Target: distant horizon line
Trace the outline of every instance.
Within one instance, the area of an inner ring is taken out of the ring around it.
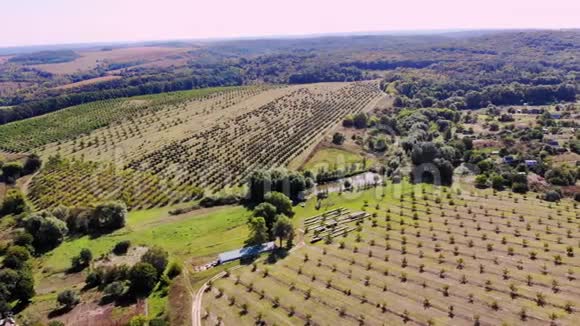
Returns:
[[[397,36],[401,35],[405,36],[422,35],[436,35],[468,32],[537,31],[567,31],[580,30],[580,27],[556,27],[552,28],[542,27],[500,28],[491,28],[446,28],[424,29],[403,29],[363,31],[338,32],[318,33],[304,34],[300,33],[294,34],[290,33],[286,34],[267,34],[261,35],[209,37],[147,39],[142,39],[111,41],[87,41],[55,43],[42,43],[18,45],[0,45],[0,50],[11,52],[10,50],[22,50],[38,48],[45,48],[46,50],[70,47],[78,47],[89,48],[95,46],[118,45],[130,46],[131,45],[154,45],[158,43],[181,42],[211,42],[245,40],[284,39],[300,39],[330,37],[353,36],[373,36],[390,35]],[[5,55],[16,54],[14,53],[0,53],[0,56]]]

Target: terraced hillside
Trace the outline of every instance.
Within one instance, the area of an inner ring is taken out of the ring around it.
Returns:
[[[50,207],[60,195],[75,194],[83,200],[71,199],[74,203],[85,203],[94,200],[131,198],[130,207],[144,208],[174,203],[191,198],[198,187],[215,190],[238,185],[250,171],[258,167],[283,166],[313,144],[317,143],[322,135],[347,115],[371,108],[384,95],[378,88],[377,82],[355,82],[351,83],[331,83],[294,86],[254,86],[191,91],[92,103],[63,110],[40,117],[0,126],[0,135],[6,138],[1,148],[12,151],[38,151],[45,159],[58,154],[64,159],[74,159],[79,162],[98,162],[100,172],[116,170],[115,175],[104,173],[112,178],[99,187],[92,185],[91,174],[70,170],[70,164],[56,164],[42,172],[33,179],[30,196],[39,208]],[[113,188],[128,184],[141,184],[146,189],[135,189],[139,194],[131,193],[135,187]]]
[[[580,303],[580,285],[577,281],[580,265],[578,254],[580,223],[577,204],[570,202],[550,205],[533,198],[503,193],[457,193],[447,188],[433,188],[429,186],[408,186],[403,192],[390,185],[376,192],[380,195],[356,201],[362,206],[353,207],[350,199],[330,198],[335,203],[317,216],[304,219],[307,244],[274,263],[269,260],[261,261],[249,266],[233,269],[212,282],[203,296],[202,325],[213,325],[221,321],[225,324],[250,325],[260,322],[270,325],[405,325],[518,325],[576,325]],[[336,210],[347,203],[350,209]]]

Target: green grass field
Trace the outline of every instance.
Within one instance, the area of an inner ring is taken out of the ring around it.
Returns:
[[[61,272],[70,267],[70,259],[79,253],[82,248],[87,248],[92,251],[94,257],[98,257],[109,252],[117,242],[124,240],[130,240],[133,245],[153,246],[157,245],[168,251],[172,258],[184,262],[187,258],[211,255],[242,246],[247,237],[248,231],[245,223],[250,213],[244,208],[240,206],[223,208],[209,212],[194,212],[181,216],[168,216],[169,207],[155,209],[144,211],[136,211],[129,214],[126,227],[110,234],[94,238],[88,236],[67,240],[57,248],[39,259],[40,268],[50,272]]]
[[[316,151],[314,155],[304,164],[303,169],[306,170],[317,170],[321,168],[332,170],[348,168],[353,164],[362,165],[364,157],[362,155],[339,149],[333,148],[323,148],[323,149]],[[367,161],[367,166],[371,165],[371,161]]]

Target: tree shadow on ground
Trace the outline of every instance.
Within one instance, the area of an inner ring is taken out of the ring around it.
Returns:
[[[64,306],[64,307],[57,308],[49,312],[48,317],[50,319],[52,319],[63,315],[69,312],[75,308],[73,307]]]
[[[138,299],[136,296],[129,293],[128,292],[127,294],[117,297],[110,295],[105,295],[100,299],[99,304],[100,306],[107,305],[112,303],[117,307],[127,307],[133,305],[137,303]]]
[[[284,258],[288,256],[289,252],[286,248],[277,248],[269,253],[266,259],[266,263],[269,264],[274,264],[278,262],[278,260],[284,259]]]

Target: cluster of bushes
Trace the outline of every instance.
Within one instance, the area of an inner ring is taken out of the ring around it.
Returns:
[[[349,115],[343,119],[342,125],[345,127],[349,128],[353,127],[359,129],[361,129],[374,126],[376,123],[376,119],[371,118],[367,113],[361,112],[353,116]]]
[[[565,186],[574,185],[580,174],[580,168],[572,168],[566,165],[562,166],[555,166],[548,170],[545,174],[545,179],[549,182],[554,185],[561,186]]]
[[[250,230],[250,235],[247,244],[252,245],[260,244],[279,238],[281,247],[283,240],[288,240],[287,247],[291,247],[294,234],[293,225],[289,218],[293,216],[292,201],[282,193],[276,192],[269,192],[265,197],[265,201],[254,208],[253,215],[248,222]]]
[[[228,205],[232,205],[240,203],[242,199],[241,197],[236,195],[231,194],[229,195],[219,195],[207,196],[201,199],[199,203],[199,206],[204,207],[210,207]]]
[[[316,172],[315,179],[318,184],[321,184],[334,181],[345,178],[364,172],[367,168],[365,159],[360,164],[354,163],[347,167],[343,169],[339,168],[330,170],[324,169],[320,169]]]
[[[76,234],[96,234],[107,233],[124,227],[126,222],[126,217],[128,213],[126,205],[122,202],[108,202],[98,204],[92,207],[74,207],[72,208],[61,206],[54,208],[49,212],[60,220],[65,222],[70,232]]]
[[[260,203],[264,201],[266,194],[272,191],[283,193],[292,200],[296,202],[304,199],[304,192],[313,186],[313,181],[310,175],[306,176],[300,173],[286,170],[284,169],[274,169],[269,171],[263,170],[256,170],[248,177],[247,182],[248,186],[247,201],[254,203]]]
[[[456,152],[454,148],[450,146],[437,145],[431,142],[419,142],[414,144],[410,153],[411,159],[414,166],[411,173],[411,178],[413,182],[422,183],[432,183],[444,185],[451,185],[453,181],[453,175],[454,167],[452,163],[455,160]]]
[[[92,288],[96,287],[104,293],[107,299],[117,300],[126,297],[146,297],[154,290],[156,286],[167,286],[170,282],[170,280],[180,274],[182,269],[181,265],[175,262],[168,266],[168,253],[164,250],[158,247],[152,247],[142,256],[140,262],[130,267],[126,265],[104,266],[98,267],[94,269],[87,275],[86,284],[87,288]],[[117,243],[113,251],[115,253],[126,252],[129,242]]]
[[[37,171],[42,166],[42,162],[39,156],[35,154],[31,154],[25,160],[24,164],[17,162],[3,163],[5,162],[0,161],[0,181],[10,184],[14,184],[18,178],[27,175],[31,174]]]
[[[499,173],[495,171],[486,171],[486,173],[480,174],[476,176],[475,181],[475,186],[479,188],[486,188],[491,187],[496,190],[503,190],[510,187],[512,191],[518,193],[526,193],[529,189],[527,178],[527,173],[523,172],[514,173],[513,171],[509,170],[504,170],[503,172]]]
[[[10,246],[2,252],[0,252],[3,256],[2,266],[0,269],[0,319],[4,316],[11,314],[12,306],[11,304],[16,301],[24,305],[28,304],[31,298],[35,295],[34,282],[32,267],[30,260],[31,256],[30,247],[31,243],[31,239],[25,235],[19,234]]]
[[[21,214],[27,211],[25,199],[19,191],[15,190],[11,190],[7,195],[1,207],[3,213],[14,214],[20,214],[17,220],[17,226],[24,228],[24,234],[19,237],[22,239],[29,239],[26,243],[32,251],[40,253],[53,249],[62,243],[65,237],[70,234],[99,234],[112,231],[121,228],[125,225],[125,221],[127,214],[127,208],[123,203],[117,202],[104,203],[88,208],[70,208],[61,206],[51,210],[47,210],[26,214]]]
[[[7,215],[17,215],[26,212],[28,208],[25,197],[19,190],[15,189],[10,189],[6,194],[3,201],[0,204],[0,217]]]

